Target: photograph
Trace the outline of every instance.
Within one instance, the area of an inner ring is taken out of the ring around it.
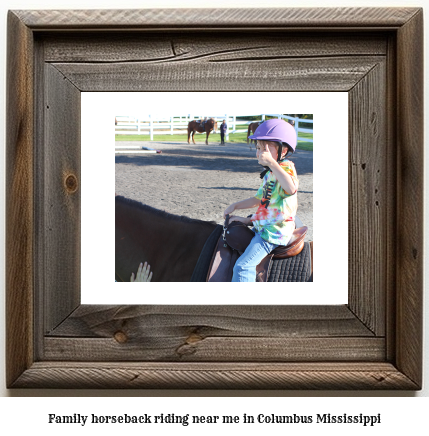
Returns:
[[[148,115],[141,117],[115,116],[115,277],[117,281],[188,282],[192,281],[239,282],[309,282],[313,281],[311,268],[313,169],[313,114],[269,114],[247,115],[243,113],[213,116],[209,115]],[[238,260],[242,257],[254,260],[247,265]],[[235,263],[239,266],[232,275]],[[142,274],[136,274],[137,265]],[[251,242],[254,248],[247,248]]]
[[[124,303],[193,304],[341,304],[347,303],[347,258],[338,254],[347,252],[347,134],[347,93],[330,93],[331,115],[327,115],[326,94],[322,93],[180,92],[128,93],[83,93],[82,98],[82,217],[82,298],[85,303],[98,304]],[[91,273],[95,262],[115,268],[115,279],[96,277]],[[322,192],[323,186],[330,186],[340,177],[343,181],[336,191],[337,202],[330,201]],[[329,278],[329,256],[337,265],[336,281],[323,291],[319,291]],[[335,245],[329,243],[330,234],[324,230],[334,223],[343,236]],[[320,249],[314,248],[314,233],[318,236],[325,255],[313,262]],[[323,155],[330,148],[330,164],[336,171],[325,171]],[[313,200],[313,176],[319,181],[319,199]],[[99,293],[94,281],[103,284],[103,293]],[[91,179],[95,162],[97,167],[97,179]],[[115,203],[108,189],[114,183]],[[98,146],[109,135],[109,146]],[[241,295],[242,286],[246,286],[246,298]],[[298,114],[284,108],[302,109]],[[313,134],[319,146],[314,150]],[[147,282],[129,286],[128,282]],[[100,178],[104,188],[100,190]]]

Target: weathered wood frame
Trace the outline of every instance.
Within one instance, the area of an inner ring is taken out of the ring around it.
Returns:
[[[78,388],[377,389],[420,389],[422,384],[423,201],[423,12],[417,8],[346,8],[237,10],[11,11],[8,16],[7,97],[7,247],[7,387]],[[80,305],[80,92],[85,91],[183,91],[198,90],[345,91],[349,92],[349,304],[344,306],[232,306],[135,306],[113,307]]]

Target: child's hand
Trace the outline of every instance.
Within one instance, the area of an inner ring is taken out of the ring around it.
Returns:
[[[271,164],[276,162],[268,148],[268,144],[265,143],[264,149],[259,152],[258,155],[258,163],[261,165],[266,166],[270,166]]]
[[[226,215],[230,215],[235,209],[235,205],[233,204],[229,206],[228,206],[223,213],[223,217],[225,220],[226,216]]]
[[[148,265],[146,261],[143,266],[142,262],[139,266],[137,273],[135,277],[133,272],[130,279],[130,282],[150,282],[153,274],[150,270],[150,265]]]

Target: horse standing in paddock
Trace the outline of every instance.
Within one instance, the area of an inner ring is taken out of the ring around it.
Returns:
[[[260,122],[256,122],[250,123],[248,127],[247,140],[247,144],[249,144],[249,136],[252,134],[254,134],[257,128],[262,122],[262,121]],[[256,144],[256,140],[250,140],[251,142]]]
[[[120,196],[115,196],[115,276],[117,281],[128,281],[131,274],[141,262],[147,261],[153,271],[152,282],[189,282],[198,259],[205,242],[216,226],[216,223],[192,219],[187,217],[170,214],[133,200]]]
[[[207,120],[206,121],[203,128],[203,123],[199,123],[195,120],[189,122],[188,125],[188,145],[190,142],[191,137],[194,144],[195,144],[195,140],[194,137],[196,132],[201,133],[206,133],[206,145],[208,145],[208,137],[213,130],[214,134],[217,129],[217,121],[216,121],[212,118],[211,118]]]

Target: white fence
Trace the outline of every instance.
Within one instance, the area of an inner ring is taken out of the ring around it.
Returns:
[[[131,135],[136,134],[149,134],[152,141],[155,135],[164,134],[187,134],[187,129],[189,121],[204,119],[206,116],[196,116],[192,115],[182,116],[173,116],[165,118],[151,118],[150,116],[146,119],[140,119],[136,117],[118,115],[115,118],[115,134],[121,135],[122,134]],[[261,114],[259,120],[237,120],[235,115],[226,115],[208,116],[206,118],[214,118],[218,123],[218,129],[224,119],[227,125],[226,140],[229,140],[229,134],[240,132],[247,132],[248,128],[236,128],[245,125],[258,121],[264,121],[267,116],[285,119],[291,121],[295,128],[299,140],[303,140],[307,142],[313,142],[313,139],[300,137],[300,133],[313,133],[313,129],[300,127],[300,124],[307,123],[313,124],[313,120],[303,119],[281,114]]]

